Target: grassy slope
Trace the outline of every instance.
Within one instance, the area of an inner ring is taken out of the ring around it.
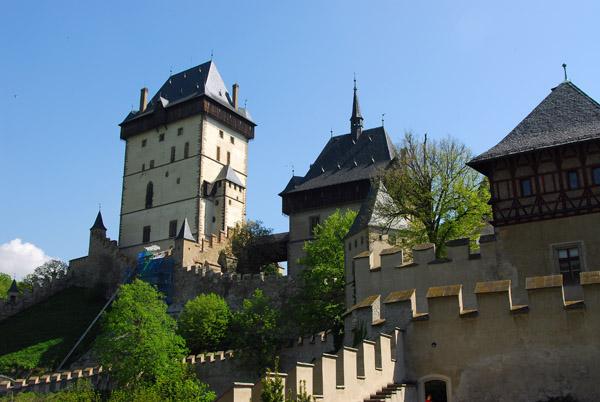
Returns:
[[[0,373],[11,376],[22,377],[41,372],[46,372],[56,368],[104,305],[105,301],[98,297],[93,289],[72,287],[46,300],[19,313],[0,323]],[[71,361],[87,350],[97,333],[97,324],[75,352]]]

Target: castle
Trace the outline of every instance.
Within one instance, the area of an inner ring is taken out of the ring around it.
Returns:
[[[469,165],[489,178],[494,232],[481,237],[479,251],[470,250],[468,238],[448,241],[446,258],[436,258],[434,244],[416,245],[409,260],[404,249],[388,246],[373,207],[376,200],[386,197],[385,189],[370,184],[373,173],[394,159],[393,148],[383,127],[364,131],[355,86],[350,134],[332,138],[304,177],[294,176],[281,194],[283,210],[291,219],[286,244],[289,259],[301,256],[301,243],[311,237],[311,229],[338,208],[359,211],[354,224],[344,240],[346,281],[345,346],[336,352],[327,336],[298,339],[290,348],[282,348],[285,390],[294,395],[304,380],[307,391],[323,401],[424,401],[427,394],[434,394],[434,401],[535,401],[569,394],[581,401],[600,401],[600,365],[600,285],[598,228],[600,223],[600,105],[567,80],[559,84],[526,118],[497,145],[470,161]],[[223,273],[218,259],[233,222],[244,218],[247,148],[255,126],[246,110],[237,107],[237,85],[229,95],[212,61],[171,77],[146,106],[146,91],[142,89],[140,111],[131,113],[121,125],[121,136],[127,143],[119,245],[107,238],[100,213],[90,231],[90,255],[71,261],[68,275],[51,282],[11,305],[16,312],[26,300],[41,301],[53,286],[90,285],[99,279],[117,286],[145,246],[157,244],[172,262],[173,305],[181,305],[198,293],[219,292],[234,308],[257,287],[282,304],[294,292],[300,267],[291,263],[287,277]],[[220,401],[258,401],[262,384],[240,377],[231,354],[219,352],[188,357],[202,380],[217,388]],[[0,389],[59,389],[82,371],[0,385]],[[193,185],[176,187],[190,179]],[[87,376],[97,378],[96,372],[88,370]]]

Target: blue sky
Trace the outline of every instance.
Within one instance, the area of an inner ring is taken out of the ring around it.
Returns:
[[[437,1],[419,2],[397,1],[156,1],[0,1],[0,170],[0,272],[22,275],[50,256],[67,260],[87,255],[89,232],[100,203],[109,237],[117,240],[125,143],[119,140],[119,124],[139,100],[139,89],[147,86],[152,96],[169,76],[170,69],[175,73],[209,60],[213,51],[215,63],[228,87],[239,82],[241,98],[258,124],[255,140],[250,143],[247,218],[260,220],[277,232],[287,230],[287,218],[281,215],[280,193],[293,173],[304,175],[330,136],[348,133],[354,72],[357,76],[360,103],[366,129],[380,125],[385,112],[385,127],[396,142],[407,129],[436,138],[450,134],[464,141],[476,155],[493,146],[513,128],[564,78],[561,63],[567,62],[569,78],[592,98],[600,99],[598,28],[600,3],[592,1]]]

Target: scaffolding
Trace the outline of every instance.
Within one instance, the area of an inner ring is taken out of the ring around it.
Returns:
[[[139,254],[138,261],[138,268],[137,273],[139,279],[157,288],[158,291],[165,295],[165,302],[169,305],[171,304],[173,295],[173,271],[174,263],[169,251],[161,251],[156,247],[149,247],[147,250]]]

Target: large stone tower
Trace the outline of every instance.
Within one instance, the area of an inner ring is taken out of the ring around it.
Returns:
[[[245,218],[248,142],[254,138],[254,123],[245,108],[238,107],[239,86],[234,84],[231,92],[228,91],[214,63],[211,61],[169,77],[157,93],[147,102],[148,89],[142,88],[139,111],[132,111],[121,124],[120,138],[126,142],[119,238],[119,248],[127,255],[134,257],[148,245],[157,245],[164,249],[173,248],[175,238],[187,216],[193,236],[198,240],[226,230]]]

